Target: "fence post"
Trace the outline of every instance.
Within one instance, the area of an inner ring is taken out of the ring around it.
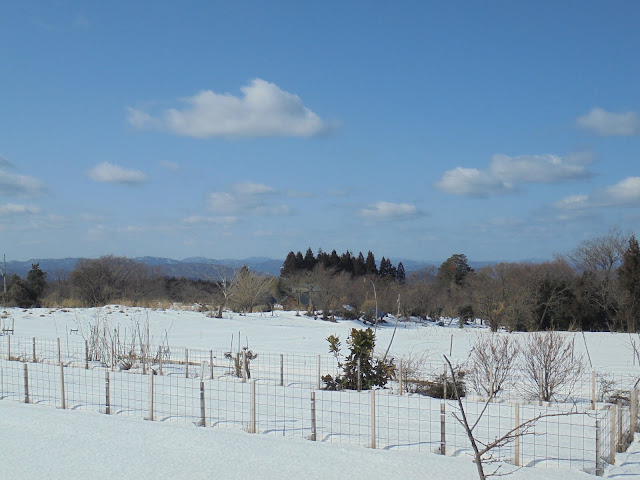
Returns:
[[[444,366],[443,377],[443,399],[447,400],[447,366],[445,362]]]
[[[148,418],[147,416],[146,420],[154,421],[154,376],[152,372],[149,375],[149,409]]]
[[[251,399],[250,400],[250,420],[249,433],[256,433],[256,381],[252,380],[250,384],[251,385],[250,392]]]
[[[115,348],[114,343],[112,340],[111,347],[111,371],[114,371],[115,361]]]
[[[242,383],[246,383],[247,378],[246,361],[246,350],[242,350],[241,362],[242,382]]]
[[[85,340],[85,369],[89,369],[89,355],[88,340]]]
[[[162,348],[160,345],[158,348],[158,357],[159,371],[159,375],[163,375],[163,365],[162,352]]]
[[[316,417],[316,404],[315,391],[311,391],[311,431],[312,429],[311,436],[311,440],[316,442],[317,438]]]
[[[61,342],[59,336],[57,340],[58,354],[58,364],[61,365],[62,365],[61,356]],[[34,363],[36,359],[35,358],[35,337],[34,340]]]
[[[362,388],[361,369],[361,361],[359,357],[357,360],[357,388],[358,392],[360,392]]]
[[[7,344],[8,348],[7,349],[8,353],[7,356],[7,360],[11,361],[11,336],[9,335],[7,335]]]
[[[202,378],[201,377],[200,384],[200,405],[201,415],[200,426],[206,427],[206,420],[205,397],[205,391],[204,382]]]
[[[284,355],[282,354],[280,354],[280,386],[284,386]]]
[[[24,379],[25,399],[25,403],[30,403],[29,394],[28,370],[28,366],[26,362],[24,364]]]
[[[403,388],[404,390],[403,381],[403,373],[404,375],[403,368],[403,362],[404,361],[400,360],[399,365],[399,394],[402,395],[403,395]]]
[[[189,361],[188,348],[185,348],[185,359],[186,371],[185,375],[187,379],[189,376]]]
[[[592,402],[591,400],[592,405],[592,409],[595,410],[596,396],[596,372],[592,370]]]
[[[514,463],[515,467],[520,465],[520,427],[519,429],[520,423],[520,407],[519,403],[515,403],[515,429],[514,433],[515,441]]]
[[[616,404],[612,404],[610,407],[610,426],[611,424],[610,433],[610,458],[609,464],[613,465],[615,462],[616,440]]]
[[[213,353],[213,352],[214,351],[210,350],[210,379],[212,379],[213,380],[215,376],[214,373]]]
[[[370,392],[371,417],[371,448],[376,450],[376,427],[375,404],[375,390],[371,389]]]
[[[321,356],[322,355],[318,354],[317,359],[317,389],[320,390],[321,388]]]
[[[446,418],[445,404],[444,401],[441,404],[440,427],[441,432],[440,451],[441,456],[446,454],[446,426],[445,422]]]
[[[601,432],[601,427],[600,420],[596,418],[596,431],[595,435],[596,447],[595,451],[596,453],[596,476],[602,476],[603,472],[601,458],[600,446]]]
[[[621,400],[618,400],[617,411],[618,415],[617,416],[617,452],[623,452],[623,442],[622,438],[623,430],[623,411],[622,404]]]
[[[36,363],[37,359],[36,354],[36,337],[33,337],[33,363]],[[59,342],[59,339],[58,340]]]
[[[110,381],[109,370],[105,370],[105,391],[106,397],[105,410],[105,414],[109,415],[111,413],[110,396]]]
[[[635,438],[635,434],[637,430],[638,410],[638,393],[636,387],[631,391],[630,398],[630,441],[633,442]]]
[[[66,409],[66,401],[65,388],[64,371],[64,367],[62,363],[59,364],[60,372],[61,394],[61,407],[62,409]]]

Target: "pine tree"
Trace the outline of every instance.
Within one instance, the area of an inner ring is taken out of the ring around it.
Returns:
[[[372,252],[370,251],[369,250],[365,263],[366,270],[366,274],[372,274],[376,275],[378,274],[378,270],[376,264],[375,258]]]
[[[396,275],[396,279],[402,284],[404,284],[406,280],[406,276],[405,269],[402,262],[399,262],[397,268]]]
[[[354,259],[354,268],[353,272],[354,276],[360,276],[365,274],[366,272],[366,266],[365,259],[362,253],[363,252],[359,252],[358,257]]]
[[[313,270],[316,264],[316,259],[311,248],[308,248],[308,249],[305,254],[304,259],[304,268],[309,271]]]
[[[628,316],[632,319],[632,323],[628,326],[630,330],[636,331],[638,326],[635,320],[640,312],[640,245],[633,234],[629,240],[629,245],[624,253],[622,263],[618,271],[618,277],[622,288],[629,296],[628,307]]]
[[[287,256],[280,270],[280,276],[283,278],[287,278],[296,273],[297,269],[296,268],[296,255],[292,250]]]

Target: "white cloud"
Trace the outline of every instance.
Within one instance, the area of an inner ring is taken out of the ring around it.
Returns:
[[[23,197],[36,195],[42,193],[44,189],[43,183],[39,180],[29,176],[13,174],[0,170],[0,195],[13,196],[19,196]]]
[[[180,169],[180,165],[174,162],[166,161],[162,161],[161,160],[160,165],[164,168],[171,171],[179,171]]]
[[[290,215],[292,210],[288,205],[280,204],[273,204],[272,202],[279,192],[274,188],[262,184],[251,182],[243,182],[235,184],[231,187],[231,191],[225,192],[213,192],[208,195],[208,206],[211,211],[218,214],[231,215],[270,216],[277,216]]]
[[[196,96],[181,99],[185,105],[183,109],[172,108],[164,111],[157,117],[138,109],[128,108],[128,121],[134,128],[166,130],[178,135],[200,138],[229,137],[254,137],[277,136],[311,137],[325,132],[329,127],[320,117],[305,106],[297,95],[281,90],[277,85],[260,79],[255,79],[241,89],[243,96],[237,97],[227,93],[222,94],[209,90],[200,91]]]
[[[628,177],[614,185],[595,190],[587,194],[577,195],[566,197],[557,202],[553,206],[557,209],[567,211],[574,211],[598,208],[619,207],[640,207],[640,177]]]
[[[13,166],[13,164],[5,157],[1,155],[0,156],[0,168],[12,168]]]
[[[554,183],[564,181],[571,181],[586,178],[591,175],[587,167],[594,161],[590,154],[571,154],[564,158],[552,154],[540,155],[526,155],[511,157],[499,154],[493,156],[487,170],[459,167],[445,172],[440,180],[434,185],[441,190],[454,195],[481,197],[503,194],[517,191],[519,185],[527,183]]]
[[[147,181],[147,175],[140,171],[126,169],[116,165],[106,162],[97,165],[87,172],[88,176],[93,180],[97,182],[127,184],[131,185],[141,183]]]
[[[183,223],[191,225],[204,224],[231,224],[237,222],[237,217],[233,216],[203,216],[193,215],[183,219]]]
[[[578,118],[576,122],[579,127],[593,132],[601,136],[633,136],[640,135],[640,119],[636,113],[632,111],[621,113],[612,113],[600,108],[593,108],[590,112],[585,115]]]
[[[0,216],[28,215],[36,214],[40,212],[40,208],[38,207],[18,204],[8,203],[6,204],[0,205]]]
[[[400,220],[414,218],[419,215],[419,213],[415,205],[403,203],[378,202],[365,208],[360,210],[360,214],[367,219],[388,221],[395,220]]]

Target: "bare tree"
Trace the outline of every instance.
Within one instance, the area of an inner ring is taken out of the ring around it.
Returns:
[[[490,334],[479,337],[475,343],[470,356],[471,367],[468,371],[468,377],[474,389],[479,393],[483,393],[489,398],[493,398],[499,394],[511,376],[512,370],[515,366],[519,350],[518,342],[509,335]]]
[[[236,276],[231,287],[232,303],[239,312],[251,313],[260,300],[264,299],[265,295],[269,292],[273,279],[273,277],[266,275],[259,275],[252,272],[246,267],[242,267]]]
[[[574,351],[574,339],[568,339],[558,332],[552,331],[531,333],[522,346],[522,369],[525,376],[523,387],[525,393],[533,397],[537,397],[542,401],[549,401],[556,400],[563,401],[570,397],[576,384],[582,373],[584,366],[582,356]]]

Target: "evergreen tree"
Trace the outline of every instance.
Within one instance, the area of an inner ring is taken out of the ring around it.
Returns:
[[[353,274],[353,259],[350,251],[347,250],[340,258],[340,261],[339,270],[345,272],[352,274]]]
[[[305,254],[304,259],[304,269],[309,271],[313,270],[316,264],[316,259],[311,248],[308,248],[308,249]]]
[[[396,274],[396,278],[400,283],[404,284],[406,280],[406,276],[405,269],[402,262],[399,262],[397,267]]]
[[[629,240],[629,245],[624,253],[622,263],[618,271],[618,276],[621,287],[628,295],[627,310],[628,318],[633,319],[630,325],[628,325],[628,329],[635,331],[638,327],[636,319],[640,311],[640,245],[633,234]]]
[[[375,258],[372,252],[370,251],[369,250],[365,263],[366,270],[366,274],[372,274],[376,275],[378,274],[378,270],[376,264]]]
[[[26,286],[29,292],[32,301],[34,305],[39,306],[42,295],[46,286],[46,273],[39,268],[39,263],[35,264],[32,264],[32,268],[28,273],[26,281]]]
[[[301,252],[299,250],[296,254],[296,261],[295,263],[296,267],[296,271],[300,271],[305,269],[305,263],[304,258]]]
[[[297,269],[296,268],[296,255],[292,250],[287,256],[280,270],[280,276],[283,278],[287,278],[296,273]]]
[[[454,254],[442,263],[438,270],[436,278],[437,283],[443,286],[451,285],[454,284],[458,286],[462,286],[468,273],[472,272],[473,270],[468,264],[466,255],[462,254]]]
[[[340,258],[337,253],[335,249],[334,249],[330,255],[329,268],[334,269],[339,269],[340,263]]]
[[[353,272],[354,276],[360,276],[365,274],[366,272],[366,265],[364,256],[363,256],[362,252],[359,252],[358,257],[354,259],[354,267]]]

